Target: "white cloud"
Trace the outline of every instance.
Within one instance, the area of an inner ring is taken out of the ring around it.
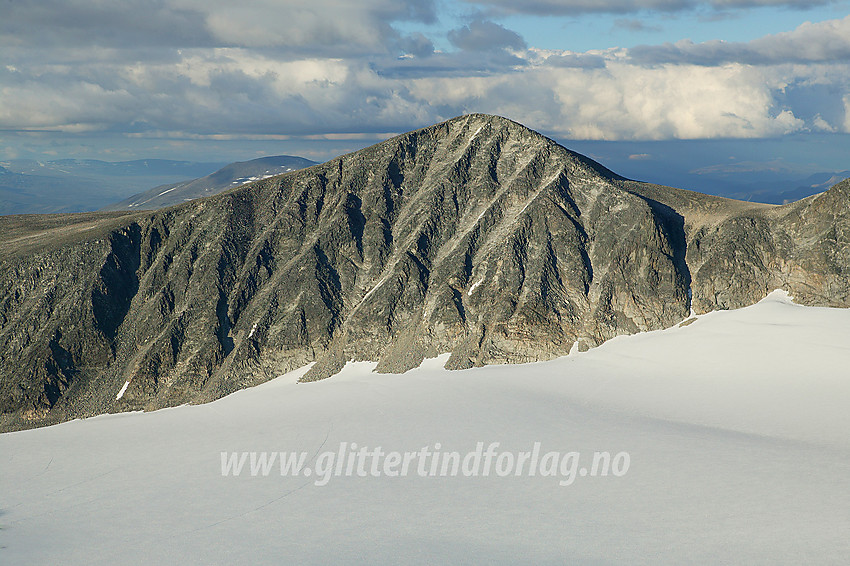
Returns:
[[[814,117],[812,121],[812,125],[815,130],[833,133],[837,131],[837,128],[825,120],[819,114]]]
[[[713,67],[690,65],[635,66],[611,53],[602,67],[570,67],[547,65],[545,59],[513,71],[479,76],[425,76],[413,79],[383,76],[365,62],[325,59],[281,61],[244,49],[223,49],[210,52],[199,50],[185,52],[178,63],[107,68],[99,64],[96,71],[72,66],[2,88],[5,103],[0,110],[0,128],[29,128],[139,128],[166,131],[270,135],[401,131],[468,111],[484,111],[504,115],[541,130],[581,139],[691,139],[721,137],[769,137],[806,129],[807,123],[776,101],[791,75],[798,77],[805,68],[758,68],[736,63]],[[825,129],[820,121],[809,126]]]
[[[179,48],[115,43],[94,50],[84,45],[81,19],[55,25],[69,47],[33,46],[26,33],[4,39],[6,60],[0,70],[0,129],[91,130],[172,136],[299,136],[404,131],[469,111],[493,112],[564,137],[595,139],[756,138],[802,131],[850,130],[850,54],[850,18],[808,25],[743,44],[688,44],[581,52],[526,48],[519,35],[493,22],[478,19],[454,31],[458,53],[431,53],[427,38],[418,37],[403,60],[400,36],[389,24],[399,19],[430,20],[434,5],[429,1],[369,0],[356,4],[339,0],[317,0],[311,4],[259,0],[242,5],[218,0],[172,0],[162,3],[146,27],[162,19],[163,6],[202,26],[208,45]],[[95,8],[107,3],[90,3],[87,14],[115,24],[118,36],[127,24],[119,7],[99,14]],[[25,22],[49,21],[47,11],[22,12]],[[67,35],[69,25],[80,37]],[[316,14],[329,12],[324,23]]]
[[[739,64],[714,68],[673,65],[649,69],[611,60],[605,69],[577,69],[540,66],[532,70],[501,76],[417,81],[413,91],[417,97],[435,104],[470,110],[477,109],[469,102],[484,101],[482,110],[505,114],[530,126],[578,139],[693,139],[719,137],[753,138],[779,135],[803,129],[804,123],[789,110],[776,108],[772,94],[783,86],[768,74]]]
[[[797,62],[827,62],[850,60],[850,15],[842,19],[813,23],[807,22],[792,31],[765,36],[746,43],[729,43],[717,40],[699,43],[686,40],[654,46],[639,46],[629,50],[630,57],[636,62],[644,64],[685,63],[710,66],[733,62],[761,65]]]

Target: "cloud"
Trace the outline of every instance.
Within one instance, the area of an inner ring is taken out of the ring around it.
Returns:
[[[800,118],[800,102],[783,95],[791,77],[803,84],[825,81],[834,85],[850,75],[847,69],[825,71],[818,66],[752,68],[738,63],[714,67],[695,65],[666,65],[647,67],[632,64],[618,52],[596,54],[604,65],[568,66],[547,64],[557,54],[531,54],[525,64],[509,72],[473,73],[457,68],[454,73],[384,73],[369,61],[318,58],[284,61],[243,48],[183,50],[179,61],[127,66],[122,63],[62,66],[22,71],[0,70],[4,103],[0,108],[0,129],[95,130],[163,135],[168,132],[203,135],[296,135],[404,131],[470,111],[490,112],[508,116],[532,127],[557,135],[578,139],[678,139],[771,137],[831,124],[846,128],[844,115]],[[822,89],[821,96],[832,96],[842,108],[847,105],[846,88]],[[421,60],[426,62],[452,62],[451,57],[436,54]],[[415,58],[398,64],[416,63]]]
[[[372,58],[372,66],[381,77],[400,79],[408,78],[484,75],[495,73],[513,72],[529,64],[529,51],[523,38],[517,33],[491,21],[479,19],[475,19],[466,25],[447,32],[447,39],[458,50],[450,52],[436,52],[432,43],[422,36],[421,42],[426,46],[418,52],[411,49],[404,49],[404,55],[393,60],[376,58]]]
[[[391,26],[396,21],[433,23],[437,16],[433,0],[313,0],[309,3],[293,0],[251,0],[235,3],[227,0],[109,0],[94,2],[87,0],[41,0],[37,2],[5,2],[0,17],[0,44],[11,47],[40,48],[52,46],[73,47],[111,47],[120,48],[146,46],[182,48],[201,47],[232,47],[285,48],[305,53],[339,56],[392,49],[404,38]]]
[[[20,73],[12,85],[2,76],[4,105],[0,105],[0,129],[35,129],[68,131],[81,128],[142,133],[175,131],[199,134],[312,134],[372,131],[393,131],[398,123],[410,124],[434,118],[423,113],[423,105],[409,96],[403,82],[383,79],[366,63],[324,58],[282,61],[242,48],[185,51],[177,64],[154,64],[129,67],[122,64],[85,66],[74,65],[32,75]]]
[[[597,69],[606,67],[606,59],[605,55],[598,53],[581,53],[565,51],[556,53],[552,52],[544,55],[545,58],[544,63],[553,67],[572,68]]]
[[[791,110],[778,107],[773,96],[779,86],[769,74],[756,72],[739,64],[715,68],[692,66],[669,66],[661,68],[641,68],[626,63],[609,61],[605,69],[580,69],[541,67],[510,75],[470,78],[463,80],[419,81],[411,90],[417,97],[437,105],[467,109],[470,102],[477,102],[480,110],[504,113],[530,126],[571,138],[613,140],[634,139],[657,140],[661,139],[750,138],[775,136],[801,130],[806,126]]]
[[[634,32],[655,32],[663,30],[660,26],[648,24],[642,20],[627,18],[617,18],[614,23],[614,27]]]
[[[193,6],[158,1],[136,0],[124,0],[120,2],[93,2],[82,0],[41,0],[37,2],[5,2],[0,15],[0,45],[39,48],[54,46],[72,47],[87,46],[191,46],[212,45],[216,41],[205,23],[205,12]]]
[[[448,39],[454,46],[463,50],[476,51],[484,51],[509,48],[518,49],[526,47],[525,41],[517,33],[491,21],[485,20],[474,20],[470,24],[448,32]]]
[[[399,42],[399,47],[404,54],[419,57],[426,57],[432,55],[435,50],[433,42],[421,33],[413,33],[402,38]]]
[[[743,9],[765,7],[784,7],[802,9],[839,3],[839,0],[532,0],[520,2],[513,0],[463,0],[466,2],[495,13],[508,14],[529,14],[541,16],[566,15],[575,15],[591,13],[626,14],[641,12],[677,12],[707,8],[716,10]]]
[[[379,76],[389,79],[404,80],[432,77],[465,77],[517,72],[528,65],[528,60],[508,51],[499,49],[494,51],[463,51],[451,53],[435,53],[422,57],[411,57],[406,55],[392,60],[384,59],[373,61],[371,66]]]
[[[819,114],[816,114],[812,120],[812,125],[815,130],[823,131],[825,132],[834,133],[839,130],[834,126],[828,122]]]
[[[687,40],[655,46],[637,46],[628,51],[633,62],[646,65],[670,63],[712,66],[733,62],[759,65],[793,63],[829,62],[850,60],[850,15],[842,19],[815,23],[806,22],[792,31],[762,37],[746,43],[714,41],[697,43]]]
[[[560,137],[619,140],[644,139],[759,138],[809,131],[850,131],[850,59],[844,56],[849,19],[811,24],[744,44],[694,44],[581,52],[530,48],[517,33],[481,16],[446,34],[456,49],[449,52],[435,50],[433,39],[421,32],[401,31],[392,25],[397,21],[434,22],[434,3],[426,0],[345,2],[341,0],[316,0],[311,3],[259,0],[236,5],[222,0],[128,0],[124,3],[43,0],[57,14],[21,3],[1,4],[16,18],[0,18],[0,45],[5,59],[0,71],[0,130],[86,132],[171,139],[248,139],[402,132],[470,111],[495,112]],[[181,16],[179,29],[167,25],[168,15]],[[72,7],[99,21],[96,25],[73,13]],[[655,7],[675,4],[659,0]],[[153,38],[141,38],[148,29]]]

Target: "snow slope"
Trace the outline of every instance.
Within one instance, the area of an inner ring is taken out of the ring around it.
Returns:
[[[850,320],[849,310],[801,307],[777,291],[752,308],[707,314],[687,326],[613,340],[591,351],[544,363],[446,372],[437,358],[404,375],[373,374],[369,363],[350,364],[339,376],[316,383],[295,384],[304,369],[212,403],[141,414],[110,415],[0,436],[0,554],[1,564],[273,563],[278,564],[381,563],[612,564],[845,564],[850,551]],[[478,443],[500,442],[500,450],[524,451],[539,441],[545,450],[581,452],[582,463],[595,451],[628,452],[631,466],[622,477],[581,477],[562,487],[555,476],[419,477],[334,477],[322,488],[312,478],[279,475],[276,466],[268,476],[222,476],[221,451],[307,451],[312,465],[320,451],[335,450],[341,442],[409,452],[440,443],[443,450],[472,451]]]

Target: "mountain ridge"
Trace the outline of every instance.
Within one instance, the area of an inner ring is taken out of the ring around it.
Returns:
[[[789,206],[757,205],[631,181],[511,120],[473,113],[402,135],[322,164],[256,182],[214,196],[155,211],[118,215],[41,218],[35,226],[0,218],[3,267],[0,273],[0,427],[20,428],[105,412],[147,409],[210,400],[315,361],[305,381],[331,376],[351,359],[378,361],[378,371],[400,372],[418,366],[424,358],[450,351],[447,368],[548,359],[597,345],[617,335],[673,326],[695,312],[751,305],[776,288],[785,288],[803,303],[848,306],[848,216],[834,213],[836,202],[847,202],[844,184]]]
[[[211,195],[233,187],[233,186],[314,165],[316,162],[296,156],[282,155],[265,157],[247,161],[231,163],[203,177],[183,182],[161,185],[131,196],[119,202],[103,207],[101,211],[136,210],[147,210],[160,208]]]

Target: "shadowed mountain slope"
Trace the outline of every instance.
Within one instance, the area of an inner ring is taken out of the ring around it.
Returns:
[[[323,164],[257,182],[212,197],[147,213],[0,218],[0,405],[4,429],[34,426],[85,415],[207,401],[315,361],[305,380],[328,377],[350,359],[379,361],[378,371],[404,371],[441,352],[451,352],[448,368],[548,359],[597,345],[618,334],[668,327],[686,319],[692,307],[698,312],[755,303],[774,288],[783,287],[806,303],[848,306],[847,182],[819,196],[783,207],[745,203],[625,180],[597,164],[512,121],[487,115],[469,115],[401,136]]]

